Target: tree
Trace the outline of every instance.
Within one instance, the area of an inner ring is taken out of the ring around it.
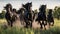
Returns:
[[[60,19],[60,7],[57,7],[57,5],[54,9],[54,17],[58,19]]]
[[[3,10],[1,14],[0,12],[0,19],[5,18],[5,11]]]

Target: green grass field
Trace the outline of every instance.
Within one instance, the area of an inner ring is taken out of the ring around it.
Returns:
[[[17,27],[18,28],[14,27],[10,28],[12,27],[5,28],[2,26],[1,25],[2,24],[3,24],[7,21],[4,19],[0,19],[0,29],[0,34],[60,34],[60,20],[54,19],[54,23],[55,22],[53,27],[52,27],[47,30],[43,30],[30,28],[26,29],[28,28],[19,28]]]

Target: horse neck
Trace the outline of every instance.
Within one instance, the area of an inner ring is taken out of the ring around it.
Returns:
[[[8,9],[9,10],[6,10],[8,14],[12,14],[12,11]]]
[[[5,13],[9,13],[8,9],[7,11],[6,9],[7,12]]]

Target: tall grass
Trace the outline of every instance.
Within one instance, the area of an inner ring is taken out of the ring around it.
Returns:
[[[29,29],[25,28],[19,28],[13,27],[9,27],[5,29],[4,27],[0,27],[0,34],[60,34],[60,27],[54,27],[47,30],[34,29],[28,28]]]
[[[54,27],[49,28],[51,29],[45,30],[38,29],[28,28],[23,28],[13,27],[9,27],[5,28],[5,27],[0,25],[0,34],[60,34],[60,20],[55,19],[55,22]]]

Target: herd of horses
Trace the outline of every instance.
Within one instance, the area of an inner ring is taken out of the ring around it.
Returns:
[[[20,18],[21,23],[25,23],[27,25],[23,26],[27,28],[30,27],[32,27],[32,24],[35,19],[35,23],[37,21],[40,25],[41,27],[39,28],[43,29],[43,25],[46,30],[46,27],[45,27],[47,24],[48,23],[50,27],[52,22],[53,23],[52,26],[54,25],[54,21],[52,11],[52,9],[49,9],[48,15],[46,17],[46,5],[41,5],[40,9],[39,7],[39,12],[38,13],[34,13],[34,11],[32,9],[32,2],[29,3],[29,2],[25,4],[22,4],[22,7],[18,10],[17,11],[14,7],[13,9],[12,6],[9,2],[4,8],[6,11],[5,17],[8,23],[8,25],[12,27],[14,22],[14,20],[15,22],[17,18]]]

